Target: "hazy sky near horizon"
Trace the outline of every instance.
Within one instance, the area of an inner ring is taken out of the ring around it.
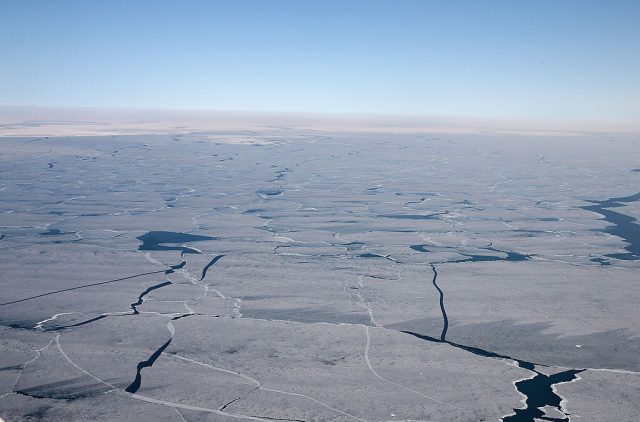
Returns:
[[[25,105],[237,110],[415,114],[601,122],[629,124],[640,121],[640,1],[538,0],[501,1],[355,0],[104,1],[87,0],[23,1],[0,0],[0,104]]]

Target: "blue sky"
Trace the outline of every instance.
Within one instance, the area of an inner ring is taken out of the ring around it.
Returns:
[[[195,1],[42,1],[0,0],[0,104],[235,110],[378,113],[632,123],[640,120],[640,1],[565,1],[561,0],[513,1],[374,1],[331,0]]]

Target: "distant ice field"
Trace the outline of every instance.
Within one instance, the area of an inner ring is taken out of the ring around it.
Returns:
[[[399,134],[274,128],[257,131],[186,132],[157,135],[0,138],[0,417],[6,420],[213,421],[429,421],[640,420],[640,142],[593,136],[534,136],[507,134]]]

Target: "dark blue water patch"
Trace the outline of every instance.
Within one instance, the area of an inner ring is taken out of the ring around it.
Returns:
[[[216,255],[203,269],[201,275],[200,281],[202,281],[206,276],[208,269],[217,263],[220,259],[224,257],[224,255]]]
[[[37,321],[24,320],[20,320],[11,322],[1,318],[0,322],[0,326],[7,327],[14,329],[23,330],[33,330],[33,328],[37,323]]]
[[[204,314],[194,313],[184,313],[186,314],[179,315],[171,318],[172,321],[178,320],[184,318],[197,315],[202,315]],[[210,317],[220,317],[220,315],[210,315]]]
[[[43,331],[50,332],[59,331],[80,326],[89,324],[100,320],[108,317],[109,316],[105,314],[101,314],[101,315],[73,324],[61,326],[62,325],[55,326],[51,328],[45,330]]]
[[[429,220],[434,219],[438,216],[446,214],[445,212],[438,212],[440,213],[424,214],[426,215],[420,214],[382,214],[378,215],[378,217],[398,219],[405,220]]]
[[[287,172],[288,173],[292,171],[291,170],[287,168],[284,168],[284,169],[276,171],[276,176],[274,179],[270,180],[270,182],[274,182],[282,180],[285,176]]]
[[[490,250],[496,252],[503,253],[507,255],[506,257],[491,255],[480,255],[460,254],[469,258],[461,260],[454,262],[484,262],[499,261],[518,262],[530,260],[531,256],[530,255],[522,254],[518,252],[508,251],[504,251],[491,248],[487,248],[486,250]]]
[[[431,266],[433,274],[432,283],[434,287],[438,290],[439,294],[439,304],[441,309],[441,313],[443,318],[443,326],[440,337],[441,341],[445,342],[449,323],[448,318],[444,304],[444,293],[442,289],[438,286],[437,281],[437,277],[438,275],[436,267],[432,264]]]
[[[358,274],[369,278],[383,280],[397,280],[396,278],[392,278],[390,277],[377,275],[369,274]],[[356,287],[355,289],[357,289]]]
[[[385,256],[373,253],[363,253],[356,256],[363,258],[385,258]]]
[[[261,212],[267,211],[265,209],[259,208],[251,208],[253,209],[248,209],[245,211],[241,213],[244,214],[251,214]]]
[[[540,221],[547,222],[556,222],[560,221],[560,219],[555,217],[541,217],[543,218],[538,218],[534,220]]]
[[[640,257],[640,226],[637,222],[636,218],[611,210],[610,208],[624,207],[626,203],[631,203],[640,200],[640,192],[633,195],[623,197],[611,198],[601,201],[589,200],[593,205],[582,206],[581,208],[602,215],[606,221],[613,225],[605,227],[602,231],[613,235],[622,239],[629,244],[624,249],[628,251],[627,253],[620,253],[605,255],[608,257],[621,260],[638,260]]]
[[[442,262],[440,263],[451,263],[474,262],[485,262],[500,261],[517,262],[526,261],[531,259],[530,255],[512,251],[505,251],[493,248],[493,247],[480,248],[480,249],[505,254],[507,256],[472,254],[467,254],[459,252],[458,253],[466,258]],[[433,252],[425,247],[430,246],[426,244],[417,244],[408,246],[413,250],[420,252]],[[455,248],[443,247],[446,249],[450,249],[455,250]]]
[[[66,234],[70,233],[68,232],[62,232],[61,230],[57,229],[51,229],[51,228],[47,230],[47,231],[39,233],[40,235],[45,236],[54,236]]]
[[[139,295],[138,299],[134,304],[133,302],[130,306],[134,314],[139,314],[137,307],[143,304],[144,300],[144,296],[145,296],[152,291],[166,286],[172,284],[172,282],[168,281],[166,281],[150,287],[146,289]]]
[[[640,168],[636,169],[632,169],[631,171],[633,172],[637,172],[640,173]]]
[[[249,296],[239,296],[238,298],[242,300],[243,301],[257,301],[267,299],[272,299],[275,297],[272,295],[253,295]],[[277,296],[281,298],[286,296]]]
[[[535,235],[531,233],[520,233],[516,236],[520,237],[531,238],[535,237]]]
[[[502,253],[508,255],[505,257],[494,257],[490,259],[484,259],[484,256],[478,255],[480,261],[504,261],[515,262],[526,261],[531,259],[531,255],[519,253],[519,252],[501,250],[493,247],[493,242],[491,242],[488,247],[482,249],[494,252]],[[468,255],[473,259],[474,255]]]
[[[546,375],[536,371],[536,375],[532,378],[519,381],[515,384],[518,391],[526,396],[525,408],[514,409],[515,414],[503,417],[502,422],[529,422],[538,419],[549,421],[568,422],[570,417],[562,411],[560,406],[562,399],[553,391],[552,386],[556,384],[569,382],[577,378],[577,375],[584,370],[569,370],[551,375]],[[561,412],[564,416],[560,418],[551,417],[547,417],[541,409],[546,406],[550,406]]]
[[[279,195],[283,193],[283,190],[279,188],[263,188],[259,189],[255,189],[257,190],[255,191],[258,195],[275,196]]]
[[[186,265],[186,261],[184,260],[178,264],[170,266],[170,269],[165,271],[165,275],[166,274],[172,273],[175,270],[181,269]]]
[[[165,206],[168,208],[172,208],[174,207],[173,202],[177,201],[177,198],[173,197],[170,197],[165,199]]]
[[[591,258],[590,261],[593,262],[598,263],[602,266],[610,266],[611,264],[611,263],[608,259],[604,258],[597,257],[595,258]]]
[[[343,244],[340,246],[346,246],[346,247],[348,251],[352,251],[361,249],[366,245],[362,242],[351,242]]]
[[[433,197],[437,196],[437,194],[432,192],[394,192],[395,195],[400,196],[429,197]]]
[[[53,244],[66,244],[71,243],[78,242],[82,239],[72,239],[74,240],[69,240],[65,241],[57,240],[52,241]]]
[[[412,201],[408,201],[404,203],[404,206],[413,205],[417,205],[423,203],[426,199],[426,197],[420,197],[419,199]],[[399,195],[397,192],[396,195]]]
[[[153,366],[155,362],[160,356],[164,350],[168,347],[172,340],[172,338],[170,338],[146,360],[138,363],[136,369],[136,375],[134,380],[125,390],[126,392],[131,393],[136,393],[140,387],[142,380],[141,373],[142,369]]]
[[[410,245],[410,248],[413,250],[420,252],[430,252],[430,250],[426,249],[427,244],[417,244],[415,245]]]
[[[181,251],[181,253],[190,254],[199,254],[197,250],[184,246],[168,246],[164,244],[182,244],[190,242],[194,242],[212,240],[217,240],[220,238],[214,237],[190,234],[186,233],[162,231],[151,231],[143,235],[137,237],[142,243],[137,250],[146,251]]]

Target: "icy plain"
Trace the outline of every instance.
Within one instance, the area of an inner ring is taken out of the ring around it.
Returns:
[[[0,417],[6,420],[230,421],[235,420],[280,421],[561,421],[640,421],[640,225],[640,143],[581,136],[554,136],[328,132],[271,128],[263,133],[222,131],[158,135],[0,138]]]

